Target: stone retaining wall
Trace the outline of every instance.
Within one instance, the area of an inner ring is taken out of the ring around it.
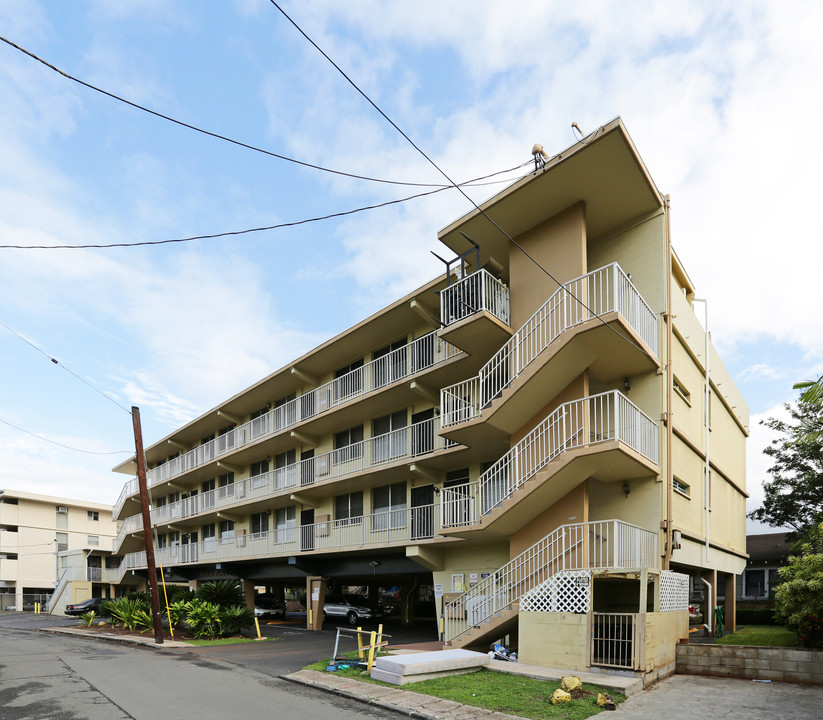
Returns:
[[[704,644],[682,644],[677,646],[676,659],[676,673],[687,674],[803,683],[823,685],[823,651],[806,649]]]

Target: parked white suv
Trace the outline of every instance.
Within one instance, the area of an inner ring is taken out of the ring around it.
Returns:
[[[363,620],[381,617],[382,613],[368,606],[368,600],[364,596],[331,594],[326,596],[323,611],[323,620],[343,618],[352,626]]]

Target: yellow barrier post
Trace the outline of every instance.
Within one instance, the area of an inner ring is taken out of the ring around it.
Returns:
[[[370,636],[370,641],[368,657],[367,669],[370,674],[373,664],[376,642],[376,633],[373,631],[371,631]]]
[[[362,638],[362,629],[359,625],[357,628],[358,658],[360,660],[364,659],[364,654]]]
[[[171,618],[165,581],[165,577],[162,564],[159,565],[161,577],[165,602],[169,624],[169,629],[172,641],[174,639],[173,628],[173,624]]]
[[[36,602],[34,605],[34,612],[35,614],[39,614],[39,609],[40,603]]]
[[[261,635],[260,628],[257,616],[255,614],[254,620],[257,632],[257,639],[262,639]]]

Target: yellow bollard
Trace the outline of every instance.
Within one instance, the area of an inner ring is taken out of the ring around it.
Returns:
[[[313,629],[313,613],[312,609],[309,609],[308,617],[309,623],[309,630]]]
[[[375,649],[376,633],[373,631],[371,631],[370,636],[370,643],[368,657],[367,669],[370,674],[373,665]]]
[[[382,643],[383,625],[382,623],[378,625],[377,638],[377,642],[379,646]],[[379,648],[378,651],[379,653]]]
[[[362,638],[362,629],[359,625],[357,628],[358,658],[358,659],[362,660],[364,657]]]
[[[255,616],[254,619],[255,624],[257,632],[257,638],[261,640],[261,635],[260,628],[257,616]]]
[[[41,604],[36,602],[34,605],[34,612],[35,614],[39,614],[39,609],[40,605]]]

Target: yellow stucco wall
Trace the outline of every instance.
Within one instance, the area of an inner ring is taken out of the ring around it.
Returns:
[[[519,617],[519,639],[518,658],[520,663],[563,669],[584,671],[588,669],[588,616],[584,614],[537,612],[520,612]]]

